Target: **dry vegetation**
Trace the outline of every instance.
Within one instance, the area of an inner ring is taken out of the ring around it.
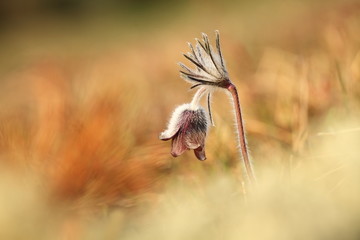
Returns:
[[[303,4],[249,6],[238,14],[234,9],[205,23],[201,21],[184,30],[176,20],[157,30],[148,30],[141,34],[131,29],[128,37],[117,43],[110,41],[109,46],[96,46],[94,51],[89,43],[46,40],[22,30],[7,31],[8,47],[3,47],[0,83],[0,239],[278,239],[358,239],[360,218],[360,124],[359,120],[360,94],[360,4],[349,1],[328,3],[323,2]],[[199,31],[208,31],[210,38],[215,27],[222,33],[223,50],[231,78],[237,84],[245,116],[249,143],[259,181],[257,188],[249,190],[243,187],[231,111],[225,107],[228,99],[218,92],[214,97],[213,111],[216,128],[211,128],[206,147],[208,159],[204,162],[197,161],[191,151],[175,159],[171,158],[169,143],[158,141],[158,134],[164,129],[173,107],[190,100],[192,92],[187,91],[189,86],[178,77],[176,62],[182,60],[180,52],[187,51],[186,41],[199,36]],[[206,11],[200,16],[188,11],[188,16],[180,19],[186,23],[206,15]],[[108,35],[117,40],[124,37],[122,32]]]

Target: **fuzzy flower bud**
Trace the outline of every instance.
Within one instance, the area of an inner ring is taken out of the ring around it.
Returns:
[[[169,122],[167,130],[161,133],[159,139],[166,141],[172,139],[172,148],[171,152],[172,156],[176,157],[182,154],[187,150],[194,150],[196,157],[200,160],[206,160],[205,151],[205,140],[209,124],[208,123],[209,121],[206,114],[204,109],[198,105],[190,104],[183,104],[175,109]]]

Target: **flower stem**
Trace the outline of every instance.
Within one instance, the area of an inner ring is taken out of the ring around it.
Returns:
[[[192,101],[191,102],[191,106],[196,109],[197,108],[198,108],[200,100],[201,100],[201,98],[206,91],[206,87],[201,87],[195,94],[193,97]]]
[[[246,138],[241,109],[240,103],[236,86],[234,84],[230,83],[227,88],[227,89],[231,94],[234,104],[236,118],[238,134],[238,139],[240,146],[241,153],[244,166],[246,171],[245,171],[249,180],[250,184],[252,184],[252,185],[256,183],[256,178],[250,160],[248,149],[246,142]]]

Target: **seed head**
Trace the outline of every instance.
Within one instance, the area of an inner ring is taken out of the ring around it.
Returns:
[[[180,76],[187,81],[193,84],[192,88],[197,87],[201,85],[206,85],[215,86],[223,88],[227,88],[229,86],[230,82],[221,51],[220,46],[219,32],[215,30],[216,36],[216,51],[214,51],[209,41],[208,37],[204,32],[202,35],[202,41],[196,38],[196,44],[194,48],[191,43],[188,43],[191,51],[183,55],[195,65],[195,69],[191,69],[182,63],[178,63],[183,70],[180,71]]]

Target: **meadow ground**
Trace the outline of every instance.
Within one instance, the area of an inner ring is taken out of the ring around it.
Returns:
[[[32,15],[15,5],[7,8],[15,12],[1,19],[0,71],[0,239],[281,239],[358,239],[360,235],[360,148],[360,4],[356,1],[273,1],[205,3],[201,1],[167,4],[157,0],[153,5],[133,5],[124,0],[125,9],[117,12],[108,6],[96,11],[91,8],[78,13]],[[212,107],[216,127],[211,127],[206,142],[207,161],[198,161],[191,150],[176,159],[170,156],[170,143],[158,139],[175,107],[190,100],[194,92],[189,90],[190,85],[179,77],[177,62],[186,62],[181,53],[189,51],[186,43],[206,32],[214,43],[214,29],[220,30],[223,53],[231,79],[238,87],[248,135],[248,141],[258,181],[257,187],[246,187],[236,141],[234,123],[228,97],[221,91],[214,93]]]

